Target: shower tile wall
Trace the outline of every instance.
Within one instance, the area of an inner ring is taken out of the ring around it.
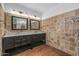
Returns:
[[[74,24],[74,21],[72,19],[77,16],[79,16],[79,9],[65,13],[63,13],[63,14],[51,17],[42,21],[42,31],[46,32],[47,36],[46,40],[46,44],[52,47],[54,47],[67,53],[71,55],[77,55],[77,48],[76,50],[77,46],[77,41],[76,37],[77,39],[76,33],[77,35],[76,31],[77,27],[79,27],[79,24],[78,26],[79,23],[78,24],[76,22]],[[76,28],[75,29],[75,25],[76,23],[77,25],[76,24]]]

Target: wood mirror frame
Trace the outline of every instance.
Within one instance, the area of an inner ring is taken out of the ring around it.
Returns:
[[[40,21],[38,20],[30,19],[30,30],[40,30]]]
[[[25,18],[13,16],[11,18],[12,30],[28,30],[28,18]],[[23,24],[23,22],[24,22],[24,23]]]

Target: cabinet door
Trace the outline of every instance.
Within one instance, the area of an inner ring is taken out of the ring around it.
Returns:
[[[42,41],[45,40],[46,36],[45,33],[43,34],[38,34],[39,41],[40,40]]]
[[[15,36],[15,47],[20,47],[22,42],[20,41],[22,41],[22,37],[21,36],[17,36],[16,38]]]
[[[38,36],[39,35],[31,35],[30,39],[31,37],[31,42],[34,43],[38,42],[39,41]]]
[[[6,37],[8,38],[3,38],[3,48],[5,49],[9,49],[14,48],[14,44],[15,38],[11,37]]]
[[[23,36],[22,39],[22,45],[26,45],[31,43],[31,36],[29,35],[25,35],[27,36]]]
[[[44,40],[45,42],[45,35],[43,34],[36,34],[31,36],[32,42],[33,43],[37,42],[42,41]]]

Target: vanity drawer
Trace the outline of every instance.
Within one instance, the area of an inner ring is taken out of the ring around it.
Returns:
[[[29,40],[27,41],[22,41],[22,44],[20,45],[26,45],[31,43]]]
[[[21,42],[15,42],[15,47],[20,47],[21,46]]]
[[[26,36],[22,36],[22,41],[25,41],[30,39],[30,36],[28,35]]]
[[[17,42],[21,42],[22,40],[22,38],[18,37],[15,38],[15,44]]]

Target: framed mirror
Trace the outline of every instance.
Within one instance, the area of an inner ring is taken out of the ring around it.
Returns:
[[[13,16],[12,17],[12,30],[27,30],[28,28],[28,18],[24,18]]]
[[[40,30],[40,21],[38,20],[30,19],[30,30]]]

